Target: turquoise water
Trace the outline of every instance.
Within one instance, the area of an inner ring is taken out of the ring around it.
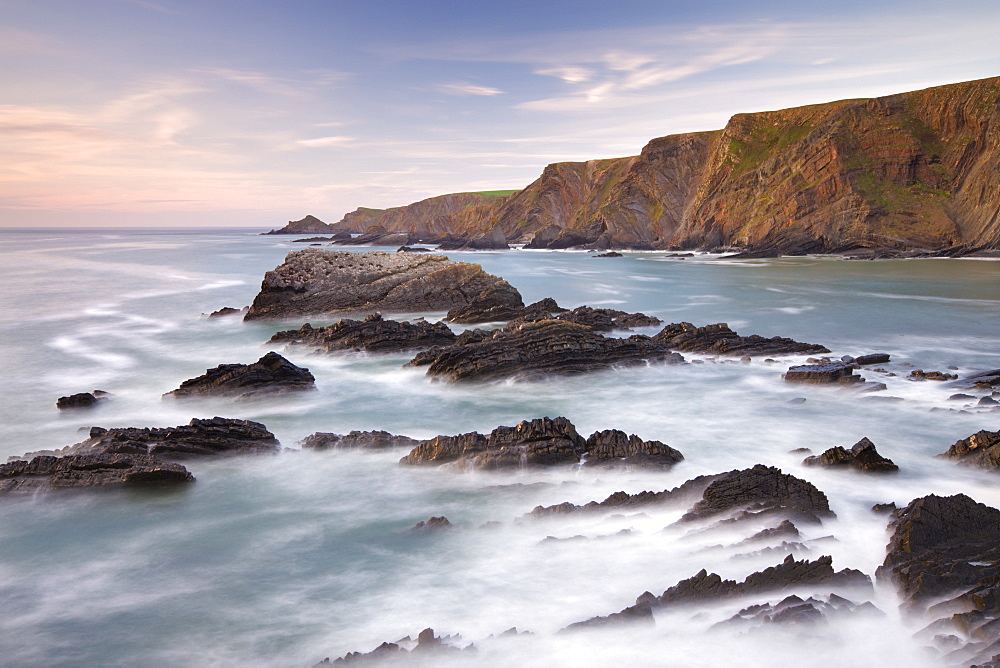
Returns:
[[[675,665],[715,665],[736,650],[760,663],[824,656],[816,665],[935,665],[910,638],[915,628],[895,615],[891,592],[880,592],[877,603],[890,614],[875,629],[838,626],[814,638],[704,636],[710,620],[669,619],[651,629],[559,636],[554,632],[570,623],[623,608],[646,589],[657,593],[703,567],[739,579],[771,561],[731,561],[728,553],[699,549],[721,538],[685,539],[663,530],[681,511],[536,522],[514,521],[536,505],[599,499],[614,491],[670,488],[694,476],[765,462],[810,480],[827,494],[840,519],[806,538],[834,534],[834,565],[873,573],[885,553],[884,520],[867,511],[872,503],[959,492],[1000,507],[995,479],[933,458],[955,441],[981,429],[998,429],[998,413],[942,412],[955,389],[905,378],[911,368],[969,371],[1000,368],[1000,263],[974,260],[862,261],[804,258],[733,262],[710,257],[674,259],[652,252],[605,260],[574,252],[448,253],[508,279],[529,302],[550,295],[569,308],[583,304],[642,311],[672,322],[727,322],[737,331],[825,344],[837,355],[884,351],[893,355],[892,377],[867,373],[904,402],[881,402],[837,389],[787,386],[779,373],[802,358],[633,368],[539,382],[456,386],[428,381],[421,369],[402,369],[409,356],[319,356],[297,349],[280,351],[316,375],[318,392],[270,401],[163,402],[159,395],[221,363],[255,361],[273,331],[303,324],[202,318],[202,313],[251,303],[264,273],[302,244],[248,230],[2,231],[0,336],[7,400],[1,403],[3,456],[73,444],[89,426],[170,426],[217,414],[264,422],[289,449],[310,432],[382,429],[419,438],[491,428],[533,417],[565,415],[584,433],[614,427],[678,447],[687,459],[670,472],[545,471],[486,475],[397,467],[400,453],[285,453],[272,457],[190,463],[198,482],[188,490],[165,493],[103,493],[4,501],[0,506],[0,651],[4,665],[305,665],[414,634],[427,626],[477,642],[473,665],[602,665],[676,655]],[[791,448],[850,445],[866,435],[902,468],[900,475],[874,480],[802,467]],[[97,388],[115,396],[90,414],[60,414],[53,405],[58,396]],[[416,536],[405,529],[433,515],[446,515],[460,529],[445,535]],[[541,544],[546,536],[604,536],[631,527],[629,537]],[[512,626],[535,632],[530,638],[488,639]]]

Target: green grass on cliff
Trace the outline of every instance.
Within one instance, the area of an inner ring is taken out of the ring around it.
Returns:
[[[757,126],[750,131],[746,141],[734,138],[730,139],[729,151],[734,160],[731,175],[737,176],[757,169],[770,157],[784,149],[804,139],[813,129],[812,124],[780,124]]]
[[[496,199],[506,197],[521,191],[518,189],[514,190],[502,190],[480,191],[471,192],[467,194],[474,194],[482,196],[489,199]]]

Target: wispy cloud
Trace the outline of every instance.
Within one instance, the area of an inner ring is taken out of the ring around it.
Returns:
[[[326,148],[345,145],[353,141],[354,137],[344,136],[327,136],[318,138],[298,140],[295,145],[310,148]]]
[[[437,86],[437,90],[450,95],[463,96],[491,96],[503,94],[502,90],[496,88],[468,83],[451,83]]]

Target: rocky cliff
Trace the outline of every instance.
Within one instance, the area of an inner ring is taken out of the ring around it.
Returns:
[[[385,212],[377,221],[392,231],[472,239],[499,227],[508,240],[540,248],[593,247],[714,249],[739,248],[756,255],[846,252],[863,249],[878,252],[922,251],[945,254],[1000,248],[1000,76],[873,99],[846,100],[777,111],[737,114],[722,130],[666,136],[650,141],[637,157],[550,164],[536,181],[513,195],[460,208],[444,204],[465,195],[443,196]]]
[[[450,194],[433,197],[405,206],[383,209],[359,208],[332,225],[332,229],[361,233],[372,227],[379,226],[389,233],[408,233],[419,238],[436,238],[452,235],[454,225],[453,216],[480,207],[491,209],[494,204],[501,202],[516,191],[502,191],[471,192]],[[487,216],[483,213],[473,217],[477,219]]]

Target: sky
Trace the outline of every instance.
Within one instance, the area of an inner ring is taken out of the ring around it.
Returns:
[[[534,180],[548,163],[635,155],[654,136],[722,128],[732,114],[875,96],[1000,75],[1000,1],[715,0],[490,2],[426,0],[0,0],[0,227],[170,225],[277,227],[310,213],[332,223],[359,206],[385,208],[451,192],[521,188]]]

